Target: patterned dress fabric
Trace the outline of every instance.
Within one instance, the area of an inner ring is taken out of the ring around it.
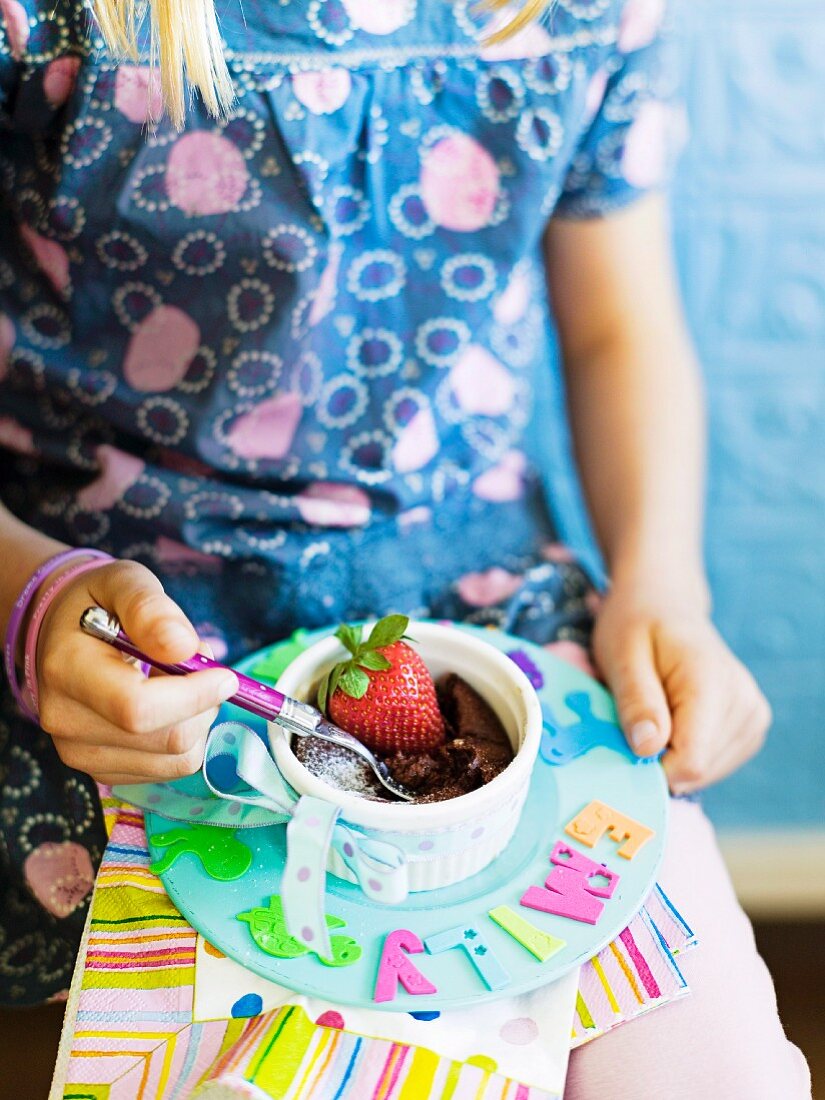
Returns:
[[[660,0],[557,0],[544,20],[498,46],[485,44],[484,21],[466,0],[236,0],[221,4],[221,28],[238,99],[227,118],[213,120],[195,99],[180,133],[164,117],[149,54],[121,65],[107,54],[84,5],[73,0],[0,0],[0,499],[24,521],[72,545],[95,546],[152,567],[220,657],[229,660],[297,629],[390,610],[491,623],[582,657],[593,603],[586,575],[556,541],[541,476],[555,380],[551,372],[552,320],[545,290],[540,241],[549,218],[606,215],[663,182],[679,117]],[[65,988],[104,837],[93,783],[63,767],[45,734],[20,719],[5,691],[0,716],[0,876],[4,908],[0,944],[0,987],[10,1003],[33,1003]]]

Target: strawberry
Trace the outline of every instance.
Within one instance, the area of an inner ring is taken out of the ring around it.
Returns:
[[[444,722],[439,709],[433,680],[421,657],[404,641],[409,619],[402,615],[391,615],[377,621],[365,642],[361,638],[361,629],[343,623],[335,634],[352,656],[334,667],[319,688],[318,705],[333,722],[356,737],[371,750],[382,755],[389,755],[397,751],[422,754],[444,743],[445,735]]]

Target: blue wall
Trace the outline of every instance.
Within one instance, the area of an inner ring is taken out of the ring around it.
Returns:
[[[674,194],[677,251],[688,317],[705,371],[711,420],[707,550],[718,626],[732,647],[753,671],[774,708],[775,724],[764,752],[734,777],[707,792],[706,807],[722,827],[825,826],[825,248],[825,4],[819,0],[682,0],[680,12],[686,53],[686,88],[691,137],[682,159]],[[558,468],[551,485],[566,538],[580,545],[586,540],[571,479]]]
[[[682,5],[686,32],[688,108],[693,136],[682,160],[675,195],[677,246],[687,311],[706,374],[711,418],[708,551],[718,624],[732,646],[752,669],[772,702],[776,722],[766,749],[756,761],[708,795],[707,805],[719,825],[825,825],[825,350],[825,4],[813,0],[692,0]]]

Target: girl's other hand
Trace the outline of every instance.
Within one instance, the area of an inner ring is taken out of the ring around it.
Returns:
[[[664,750],[663,762],[673,794],[684,794],[703,788],[731,774],[760,750],[771,721],[770,707],[750,673],[728,648],[703,609],[696,610],[696,602],[668,595],[645,596],[634,586],[613,588],[604,600],[594,631],[594,656],[616,700],[621,723],[631,747],[639,756],[652,756]]]
[[[81,575],[58,594],[45,615],[38,638],[37,671],[41,725],[52,737],[63,763],[108,784],[175,779],[196,772],[202,763],[204,740],[220,703],[238,691],[237,677],[222,670],[208,670],[183,676],[159,675],[148,679],[113,648],[83,633],[78,622],[84,609],[96,604],[115,614],[134,643],[150,657],[170,664],[209,650],[201,644],[192,625],[149,570],[135,562],[120,560]]]

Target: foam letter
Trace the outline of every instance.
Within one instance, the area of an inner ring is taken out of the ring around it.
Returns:
[[[550,855],[550,861],[557,867],[565,867],[580,874],[588,880],[586,888],[589,893],[597,897],[610,899],[621,876],[609,869],[603,864],[599,864],[566,845],[563,841],[558,841]],[[591,880],[596,877],[601,877],[607,880],[606,885],[597,887]]]
[[[489,917],[540,961],[545,962],[553,955],[566,946],[566,942],[541,930],[507,906],[501,905],[489,911]]]
[[[384,942],[374,993],[374,1001],[380,1003],[394,1000],[397,993],[397,986],[399,981],[408,993],[414,995],[423,995],[436,993],[437,989],[411,962],[404,952],[419,953],[424,952],[424,947],[419,937],[412,931],[400,929],[389,933]]]
[[[566,833],[587,847],[594,847],[604,834],[609,831],[611,838],[621,844],[617,854],[628,860],[632,859],[648,840],[655,835],[653,830],[599,801],[592,801],[565,828]]]
[[[566,867],[555,867],[546,879],[544,888],[530,886],[520,900],[520,904],[549,914],[561,916],[595,925],[600,917],[605,906],[588,889],[588,880],[580,874]]]
[[[549,858],[553,867],[545,882],[544,888],[530,887],[521,898],[521,905],[556,915],[596,925],[604,907],[596,898],[608,899],[612,896],[620,876],[603,865],[597,863],[560,841],[554,847]],[[598,885],[590,880],[600,878],[607,880],[605,885]]]
[[[494,954],[475,926],[458,926],[444,932],[428,937],[425,942],[428,953],[437,954],[456,947],[462,947],[481,977],[491,991],[506,987],[510,982],[510,976]]]

